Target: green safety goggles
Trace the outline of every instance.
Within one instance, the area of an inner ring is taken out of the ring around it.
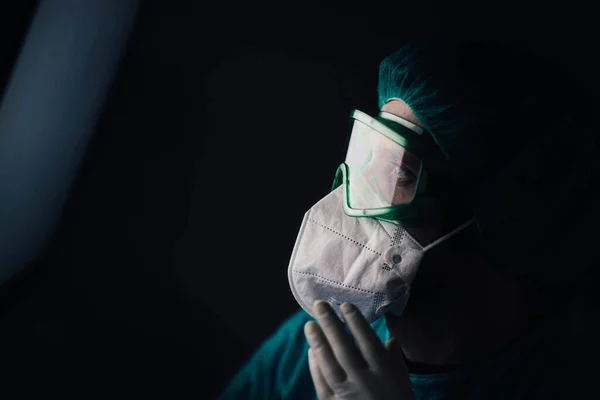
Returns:
[[[344,210],[347,215],[354,217],[372,217],[391,221],[406,222],[422,219],[435,205],[443,186],[441,177],[447,174],[449,170],[446,159],[430,134],[422,128],[393,114],[382,112],[376,117],[372,117],[358,110],[354,110],[351,114],[352,127],[345,161],[337,168],[332,190],[344,185]]]

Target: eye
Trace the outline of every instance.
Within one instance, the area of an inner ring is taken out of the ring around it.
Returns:
[[[414,178],[414,174],[402,165],[399,165],[395,167],[394,171],[397,178],[401,180],[409,180]]]

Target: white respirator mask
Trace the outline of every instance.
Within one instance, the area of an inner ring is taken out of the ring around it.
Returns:
[[[392,313],[398,317],[402,314],[408,302],[411,287],[425,252],[472,224],[471,220],[451,231],[425,247],[418,243],[401,225],[372,218],[351,217],[345,214],[343,204],[344,185],[342,185],[315,204],[305,215],[293,250],[288,272],[290,286],[295,299],[306,312],[313,316],[312,307],[316,300],[328,301],[341,319],[340,305],[346,301],[355,305],[369,322],[373,323],[386,313]]]

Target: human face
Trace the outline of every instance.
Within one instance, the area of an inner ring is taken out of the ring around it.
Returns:
[[[353,207],[362,208],[372,208],[374,204],[362,196],[364,192],[371,192],[376,194],[376,202],[381,206],[409,204],[414,197],[421,168],[421,161],[414,155],[399,144],[368,126],[356,121],[352,133],[345,162],[351,172],[350,196]]]
[[[406,229],[421,245],[425,246],[437,239],[442,235],[444,227],[444,222],[441,218],[436,220],[430,220],[424,225],[417,227],[407,227]],[[416,117],[408,105],[400,100],[391,100],[382,107],[381,111],[396,115],[397,116],[413,123],[418,126],[423,127],[420,121]]]

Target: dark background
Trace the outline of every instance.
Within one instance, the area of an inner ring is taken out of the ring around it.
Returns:
[[[213,398],[252,351],[297,306],[287,286],[287,264],[304,212],[328,192],[336,168],[343,157],[348,114],[352,108],[375,112],[378,61],[413,37],[464,32],[524,44],[563,64],[594,88],[598,87],[594,13],[570,2],[549,8],[548,3],[509,5],[496,1],[361,3],[336,7],[283,2],[279,5],[208,3],[178,0],[145,2],[83,166],[52,243],[28,275],[0,289],[0,398]],[[2,85],[6,83],[35,5],[20,2],[20,8],[1,5]]]

